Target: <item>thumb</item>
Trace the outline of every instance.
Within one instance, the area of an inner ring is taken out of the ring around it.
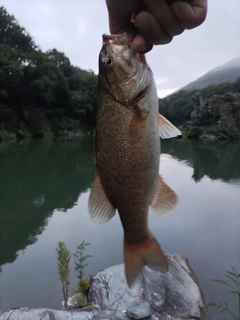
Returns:
[[[108,8],[110,32],[113,33],[121,33],[125,32],[128,33],[132,33],[136,32],[136,28],[132,22],[131,21],[132,14],[136,9],[138,4],[138,0],[121,0],[123,1],[115,0],[106,0],[107,8]]]

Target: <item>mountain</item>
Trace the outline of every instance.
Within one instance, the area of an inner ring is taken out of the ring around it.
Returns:
[[[181,90],[190,90],[201,89],[210,85],[215,85],[217,84],[236,81],[236,79],[240,77],[240,57],[233,59],[225,64],[223,65],[213,69],[198,79],[181,88]]]

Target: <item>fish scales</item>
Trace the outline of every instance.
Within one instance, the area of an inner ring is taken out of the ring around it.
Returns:
[[[131,37],[126,34],[119,35],[103,36],[103,45],[99,57],[98,106],[97,110],[95,134],[95,151],[96,173],[89,199],[89,211],[92,220],[96,222],[106,222],[112,218],[118,210],[124,231],[124,250],[125,266],[127,283],[131,286],[144,263],[152,267],[159,267],[167,269],[168,263],[159,245],[148,227],[148,209],[151,204],[155,210],[163,211],[172,207],[176,202],[177,196],[164,182],[158,174],[160,150],[160,143],[159,132],[161,137],[169,137],[177,135],[181,132],[166,119],[158,113],[158,100],[155,83],[150,69],[146,63],[144,56],[133,52],[130,46]]]
[[[157,120],[152,117],[147,119],[147,128],[142,135],[136,134],[133,128],[130,136],[129,134],[133,112],[118,103],[111,98],[101,94],[101,101],[99,101],[99,107],[97,119],[96,133],[95,140],[98,147],[96,155],[97,168],[102,182],[108,196],[114,207],[118,209],[125,230],[130,242],[136,242],[147,236],[136,231],[142,226],[148,227],[146,223],[148,207],[151,203],[155,185],[158,174],[159,156],[159,136],[156,129],[156,134],[148,135],[148,129],[157,126]],[[142,209],[143,215],[138,214]],[[108,100],[106,103],[104,97]]]

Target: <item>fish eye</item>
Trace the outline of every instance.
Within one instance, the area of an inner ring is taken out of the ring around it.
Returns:
[[[113,58],[106,57],[106,59],[104,63],[106,67],[111,67],[113,64]]]

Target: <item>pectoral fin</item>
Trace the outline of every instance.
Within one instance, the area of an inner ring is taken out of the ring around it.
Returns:
[[[93,183],[89,198],[88,204],[89,214],[92,221],[95,222],[100,223],[109,221],[115,214],[115,209],[109,200],[105,192],[99,175],[97,171],[96,172],[95,179]]]
[[[140,139],[141,137],[145,137],[146,133],[148,117],[142,118],[138,113],[134,113],[129,127],[129,136],[132,137],[134,138],[132,139]]]
[[[152,209],[156,210],[159,214],[165,213],[172,209],[176,204],[178,199],[176,193],[165,183],[160,175],[159,175],[156,189],[151,205]]]
[[[159,114],[158,117],[159,130],[159,134],[162,139],[166,139],[175,137],[181,135],[182,135],[181,131],[177,128],[169,121],[163,116]]]

